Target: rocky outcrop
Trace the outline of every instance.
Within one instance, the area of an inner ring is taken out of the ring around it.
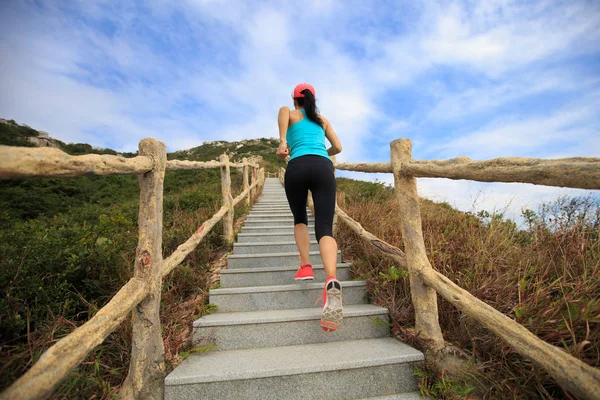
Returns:
[[[38,131],[39,133],[40,134],[36,137],[28,137],[27,140],[32,143],[38,147],[45,147],[60,148],[53,140],[46,131]]]

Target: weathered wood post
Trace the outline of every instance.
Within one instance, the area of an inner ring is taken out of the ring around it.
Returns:
[[[251,184],[254,185],[257,181],[257,167],[253,165],[251,171]],[[256,185],[252,190],[252,198],[253,200],[256,196],[258,192],[258,185]]]
[[[228,154],[223,154],[219,156],[221,175],[221,188],[223,205],[228,207],[229,211],[225,215],[223,219],[224,234],[225,240],[229,243],[233,242],[234,235],[233,228],[233,200],[231,192],[231,181],[229,159]]]
[[[285,175],[286,169],[282,167],[279,170],[279,178],[282,185],[284,185],[285,181]]]
[[[265,181],[265,172],[264,168],[260,168],[258,173],[259,175],[259,185],[262,189],[264,187]]]
[[[131,357],[128,376],[125,380],[121,396],[126,399],[163,399],[165,370],[163,341],[159,314],[162,285],[162,239],[163,217],[163,187],[166,164],[166,149],[164,144],[148,137],[139,143],[139,155],[150,157],[154,161],[153,170],[139,175],[140,194],[138,223],[139,229],[134,269],[134,276],[147,282],[149,289],[147,297],[132,311],[132,322],[133,328]]]
[[[403,173],[402,168],[402,162],[408,162],[411,158],[412,145],[410,139],[399,139],[391,142],[391,163],[394,175],[395,193],[400,209],[401,231],[404,243],[410,279],[411,294],[415,312],[416,333],[422,338],[430,341],[430,348],[434,351],[440,351],[445,345],[438,318],[437,295],[434,289],[426,286],[419,272],[428,265],[427,257],[423,239],[419,202],[416,183],[416,179]]]
[[[247,191],[249,188],[249,181],[248,179],[249,167],[247,158],[243,158],[243,166],[242,170],[243,176],[243,191]],[[251,203],[251,196],[249,191],[246,197],[246,204],[248,207]]]

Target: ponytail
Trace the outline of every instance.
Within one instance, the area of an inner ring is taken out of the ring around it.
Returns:
[[[303,106],[307,117],[312,121],[324,128],[324,124],[322,119],[319,114],[319,111],[316,105],[316,101],[314,96],[309,89],[305,89],[300,92],[304,95],[304,97],[295,99],[299,106]]]

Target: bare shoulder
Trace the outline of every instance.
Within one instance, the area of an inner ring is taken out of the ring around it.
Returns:
[[[323,122],[323,128],[326,129],[327,129],[328,126],[330,126],[330,122],[329,121],[325,116],[321,115],[320,116]]]
[[[304,115],[299,111],[295,109],[294,110],[290,110],[290,121],[293,123],[297,122],[303,119],[304,117]]]

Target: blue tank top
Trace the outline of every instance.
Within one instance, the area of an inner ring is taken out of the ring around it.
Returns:
[[[306,115],[305,110],[300,110],[303,114],[304,118],[300,121],[295,123],[288,127],[286,138],[290,148],[290,160],[305,155],[317,155],[325,157],[329,159],[325,144],[325,133],[322,127],[309,119]]]

